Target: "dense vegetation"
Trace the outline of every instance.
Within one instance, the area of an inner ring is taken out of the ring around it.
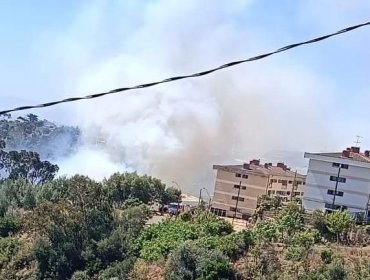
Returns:
[[[356,234],[352,234],[356,227],[347,212],[334,212],[328,215],[317,211],[312,215],[305,214],[295,202],[282,206],[274,204],[267,207],[274,213],[274,218],[267,218],[267,210],[263,211],[261,220],[237,233],[230,223],[202,209],[183,213],[176,217],[166,218],[158,223],[146,226],[153,214],[149,205],[177,200],[179,193],[165,187],[159,180],[146,176],[140,176],[135,173],[118,173],[99,183],[87,177],[77,175],[71,178],[60,178],[34,185],[24,179],[3,179],[0,186],[0,279],[212,279],[370,279],[370,262],[365,258],[350,259],[340,249],[352,249],[359,242],[365,246],[370,238],[366,227],[358,226]]]
[[[85,176],[76,175],[70,178],[55,178],[58,167],[50,162],[41,160],[37,152],[14,150],[9,137],[5,141],[0,140],[0,207],[0,279],[62,279],[85,280],[118,279],[149,280],[160,279],[174,280],[253,279],[299,279],[303,280],[326,279],[370,279],[370,228],[366,226],[357,225],[346,211],[338,211],[328,214],[317,211],[311,214],[304,213],[297,202],[282,205],[281,199],[262,196],[259,200],[254,222],[243,226],[243,230],[235,231],[232,225],[224,219],[217,217],[202,207],[152,224],[153,206],[179,201],[181,193],[176,189],[167,187],[158,179],[133,173],[116,173],[100,182],[95,181]],[[29,115],[25,120],[3,120],[2,125],[9,122],[32,129],[40,121],[33,115]]]
[[[39,154],[42,159],[51,160],[61,157],[67,156],[77,149],[80,137],[80,133],[79,128],[67,126],[59,126],[47,120],[40,120],[35,114],[29,114],[23,117],[12,118],[10,114],[0,115],[0,139],[4,140],[8,150],[18,151],[25,150],[36,152]]]

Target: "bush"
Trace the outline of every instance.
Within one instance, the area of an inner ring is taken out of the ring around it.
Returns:
[[[209,250],[203,247],[200,247],[191,242],[187,242],[178,248],[170,255],[166,264],[165,273],[165,280],[199,279],[210,280],[233,279],[235,274],[230,264],[229,259],[217,250]]]
[[[152,225],[144,230],[137,242],[138,249],[140,252],[140,257],[148,261],[155,261],[167,257],[170,252],[176,249],[184,242],[188,240],[195,240],[201,238],[225,236],[232,232],[232,226],[224,220],[212,215],[204,213],[200,213],[195,217],[193,221],[185,221],[181,219],[168,219],[158,224]]]
[[[330,250],[323,250],[320,255],[322,261],[326,264],[330,264],[333,260],[334,252]]]
[[[15,238],[8,237],[6,238],[0,238],[0,267],[2,267],[11,260],[16,253],[21,249],[22,245],[21,241],[19,239]]]
[[[101,272],[98,277],[99,280],[114,279],[118,279],[122,280],[129,279],[129,273],[132,268],[133,268],[135,262],[135,258],[128,258],[123,261],[114,264],[109,267]]]
[[[0,236],[2,237],[6,237],[12,234],[16,233],[20,230],[21,226],[21,222],[19,218],[13,215],[9,215],[8,217],[7,215],[3,217],[0,217]]]

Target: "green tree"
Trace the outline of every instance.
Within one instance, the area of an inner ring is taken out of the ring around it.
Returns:
[[[15,180],[18,179],[24,179],[33,184],[37,184],[52,180],[59,169],[57,165],[53,164],[48,161],[44,161],[40,160],[39,154],[35,152],[22,150],[20,152],[16,151],[11,151],[7,152],[2,148],[0,151],[0,170],[3,169],[7,174],[7,178]]]
[[[141,203],[149,204],[155,202],[161,202],[165,193],[165,185],[159,180],[155,178],[145,175],[141,176],[135,173],[115,173],[107,179],[103,181],[103,185],[108,191],[109,196],[111,197],[114,204],[116,208],[122,208],[124,204],[127,199],[138,199]]]
[[[69,155],[79,146],[80,131],[77,127],[59,126],[46,120],[42,120],[33,114],[28,114],[28,115],[14,119],[9,115],[4,117],[4,115],[0,116],[0,139],[4,139],[9,150],[19,151],[23,149],[37,152],[42,159],[52,160],[59,157],[64,157]]]
[[[181,192],[179,189],[172,187],[168,187],[170,188],[166,188],[161,196],[161,203],[162,205],[167,204],[172,202],[176,202],[181,201]]]
[[[353,226],[353,221],[351,217],[347,211],[344,211],[338,210],[333,212],[326,215],[326,220],[328,228],[332,233],[336,234],[337,239],[337,243],[341,242],[340,241],[340,235],[347,231],[348,230]]]
[[[268,243],[276,241],[278,232],[277,229],[277,224],[271,221],[265,221],[263,222],[257,223],[253,231],[253,235],[255,240],[260,243],[266,242]]]
[[[316,241],[318,233],[317,231],[308,230],[304,231],[296,232],[292,238],[291,244],[285,251],[285,259],[292,261],[293,266],[293,270],[295,273],[295,277],[297,277],[298,269],[299,265],[303,265],[302,266],[306,273],[309,271],[310,266],[309,259],[309,255],[312,253],[313,247]]]
[[[304,219],[302,213],[301,209],[300,211],[298,204],[294,202],[291,202],[288,204],[280,210],[278,215],[277,222],[277,226],[279,230],[282,235],[283,239],[284,239],[285,234],[287,237],[289,242],[291,237],[294,233],[303,229],[304,223]]]
[[[186,242],[173,252],[168,258],[165,270],[165,279],[170,280],[193,279],[206,280],[210,280],[233,279],[235,276],[234,272],[227,257],[223,255],[220,251],[215,250],[211,250],[195,245],[191,242]]]

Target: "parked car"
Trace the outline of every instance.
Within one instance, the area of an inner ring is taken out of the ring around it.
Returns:
[[[170,216],[176,215],[180,212],[181,208],[180,207],[180,203],[176,203],[178,202],[174,203],[171,203],[169,204],[167,210],[168,208],[168,212]]]

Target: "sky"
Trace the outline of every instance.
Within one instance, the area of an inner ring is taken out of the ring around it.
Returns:
[[[370,66],[369,42],[370,28],[366,27],[325,41],[286,52],[258,61],[230,68],[208,76],[102,98],[29,111],[60,124],[78,125],[83,131],[83,147],[69,159],[60,159],[61,172],[66,174],[83,173],[99,179],[116,171],[133,170],[159,177],[169,184],[174,180],[191,192],[202,187],[212,188],[213,164],[236,164],[254,158],[275,162],[281,160],[302,171],[308,163],[303,158],[303,152],[337,151],[354,144],[356,134],[362,136],[360,147],[370,149],[369,114],[370,95],[368,79]],[[101,0],[81,1],[24,1],[0,1],[0,110],[63,98],[88,94],[198,71],[234,60],[245,58],[370,20],[370,2],[337,0],[270,1],[244,0],[225,1],[207,0],[172,1],[168,0],[128,1]]]

